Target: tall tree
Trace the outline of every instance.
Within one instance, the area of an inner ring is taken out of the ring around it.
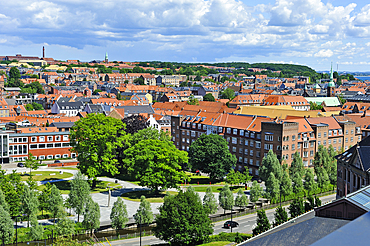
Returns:
[[[314,159],[314,163],[313,161],[315,172],[318,172],[318,170],[321,166],[322,167],[327,171],[328,170],[331,163],[331,160],[328,151],[323,145],[319,145],[318,150],[315,154]]]
[[[0,238],[1,242],[4,238],[4,242],[7,244],[12,242],[14,233],[14,222],[12,221],[10,216],[8,212],[1,206],[0,207]]]
[[[208,187],[206,190],[206,193],[204,197],[203,198],[203,206],[207,214],[213,214],[217,212],[218,208],[217,200],[212,192],[212,187]]]
[[[45,209],[46,210],[47,210],[49,206],[49,204],[48,202],[52,186],[50,182],[48,182],[45,184],[45,188],[42,191],[38,196],[39,204],[39,209],[42,213],[42,216]]]
[[[235,172],[234,169],[231,169],[229,173],[227,175],[227,179],[226,179],[228,183],[232,185],[241,183],[240,181],[241,177],[240,172]]]
[[[329,183],[330,183],[328,174],[327,173],[324,167],[317,167],[315,170],[315,171],[317,178],[317,183],[318,187],[322,190],[328,187]]]
[[[138,209],[134,217],[136,224],[142,225],[143,224],[148,224],[152,223],[154,219],[152,210],[150,202],[146,200],[145,196],[141,196],[141,201]]]
[[[257,226],[251,231],[253,231],[253,235],[257,235],[261,233],[270,229],[271,227],[271,225],[269,221],[265,212],[266,211],[262,209],[257,211],[257,220],[256,222]]]
[[[199,105],[199,100],[194,97],[194,95],[190,95],[188,99],[187,104],[192,105]]]
[[[306,174],[304,180],[305,181],[304,184],[304,188],[307,190],[308,194],[308,196],[311,192],[316,190],[316,184],[314,179],[314,175],[311,169],[307,169],[306,172]]]
[[[274,173],[271,172],[268,179],[267,180],[265,184],[266,186],[266,192],[267,196],[271,199],[276,199],[279,197],[280,193],[280,184],[279,180],[276,179]]]
[[[140,115],[130,115],[132,116],[125,117],[122,121],[125,125],[125,132],[129,134],[133,134],[139,131],[148,127],[149,127],[149,122],[144,116]]]
[[[222,187],[222,189],[219,194],[219,203],[220,205],[224,210],[225,213],[225,210],[232,210],[232,209],[234,205],[234,198],[233,194],[230,189],[228,185],[226,183],[226,185]]]
[[[35,191],[30,190],[28,186],[25,186],[24,191],[21,195],[20,199],[21,201],[21,208],[20,210],[22,214],[26,214],[28,218],[28,222],[27,225],[29,228],[29,223],[30,219],[33,215],[37,215],[38,211],[38,200]]]
[[[302,159],[299,154],[297,150],[294,154],[294,156],[290,167],[289,168],[289,174],[292,178],[295,173],[299,173],[301,177],[303,176],[305,172],[303,163]]]
[[[250,191],[250,199],[252,202],[256,202],[259,198],[260,196],[261,198],[263,189],[257,181],[255,181],[257,180],[253,181]]]
[[[138,143],[143,140],[147,140],[151,139],[154,140],[158,140],[170,142],[171,140],[170,136],[163,131],[159,131],[153,127],[147,127],[133,134],[131,140],[130,138],[130,142],[131,146],[132,146]]]
[[[205,173],[209,174],[211,179],[220,179],[235,165],[237,160],[235,156],[230,153],[227,142],[225,139],[218,135],[213,134],[209,135],[203,134],[195,141],[191,145],[189,149],[189,163],[190,167],[194,170],[199,170]]]
[[[229,88],[225,89],[225,90],[221,92],[221,98],[225,99],[229,99],[229,100],[235,97],[235,93],[232,89]]]
[[[292,192],[292,181],[289,176],[287,172],[285,171],[284,170],[283,175],[281,182],[281,187],[280,191],[282,196],[284,197],[284,201],[285,199],[285,197],[291,194]]]
[[[169,242],[174,245],[196,245],[205,242],[213,232],[212,223],[198,198],[194,193],[187,191],[185,192],[181,191],[175,196],[169,196],[165,197],[164,203],[159,209],[160,214],[156,216],[156,222],[157,226],[154,230],[155,236],[160,239]]]
[[[86,203],[89,198],[90,192],[90,187],[84,175],[79,171],[74,175],[74,177],[71,181],[71,189],[70,191],[68,200],[72,208],[74,209],[78,216],[78,223],[79,221],[80,214],[84,213]]]
[[[28,236],[29,234],[30,239],[33,240],[38,240],[43,239],[44,234],[44,230],[43,226],[39,224],[37,218],[36,214],[32,214],[30,218],[31,227]]]
[[[275,216],[275,222],[272,224],[275,226],[279,225],[287,221],[288,221],[288,215],[286,211],[283,207],[280,206],[276,208],[274,216]]]
[[[91,234],[93,230],[99,228],[100,224],[100,209],[99,204],[93,201],[91,197],[89,197],[86,204],[86,208],[84,212],[84,219],[82,223],[84,227],[84,228],[89,229]]]
[[[75,233],[75,224],[72,220],[65,216],[65,212],[63,215],[58,221],[55,227],[55,234],[64,236],[67,235],[71,235]]]
[[[54,219],[62,215],[64,211],[64,202],[59,189],[53,184],[51,188],[49,196],[48,203],[49,204],[48,209],[51,213],[53,217],[54,221],[56,220]]]
[[[123,130],[123,125],[122,121],[106,116],[103,114],[88,114],[87,117],[81,119],[75,123],[70,132],[70,142],[72,147],[72,151],[78,154],[77,158],[79,162],[79,168],[83,174],[87,175],[89,178],[93,179],[93,187],[96,183],[96,176],[102,173],[103,171],[108,172],[113,175],[118,173],[117,163],[118,165],[117,157],[117,149],[126,145],[128,141],[128,137]]]
[[[300,198],[296,199],[295,198],[288,208],[289,211],[292,218],[296,217],[304,213],[304,207],[303,200]]]
[[[6,199],[4,194],[0,188],[0,206],[3,207],[4,210],[9,213],[9,205],[6,201],[5,199]]]
[[[302,178],[299,173],[294,173],[292,179],[293,184],[292,185],[293,193],[297,195],[298,194],[303,191],[303,183]]]
[[[283,173],[282,167],[275,153],[270,149],[267,155],[263,158],[262,162],[262,166],[260,167],[259,174],[262,180],[267,181],[270,175],[270,173],[273,173],[276,179],[280,181],[282,181],[281,180]]]
[[[160,188],[164,189],[173,188],[177,188],[179,184],[186,176],[182,170],[181,171],[182,166],[188,162],[187,153],[176,148],[172,142],[148,139],[150,140],[144,140],[127,149],[124,153],[126,157],[124,161],[130,174],[131,174],[140,181],[139,185],[148,187],[158,192]]]
[[[14,171],[8,175],[4,170],[0,170],[0,186],[5,196],[5,200],[8,204],[9,206],[9,212],[11,216],[15,216],[19,215],[20,206],[19,206],[21,202],[21,197],[24,192],[25,182],[21,181],[21,177],[19,173],[16,173],[16,170],[12,170]]]
[[[203,97],[203,101],[209,101],[214,102],[215,100],[214,96],[210,93],[208,93],[204,96]]]
[[[32,176],[32,170],[37,170],[41,164],[40,164],[39,160],[38,162],[30,152],[28,155],[28,157],[25,162],[25,166],[26,168],[30,168],[30,176]]]
[[[240,187],[237,194],[237,197],[235,199],[235,205],[239,207],[240,208],[244,208],[248,205],[249,201],[243,190]]]
[[[126,204],[125,204],[123,199],[120,197],[118,197],[117,201],[114,202],[110,215],[111,222],[114,229],[119,229],[124,228],[128,221],[128,216]]]

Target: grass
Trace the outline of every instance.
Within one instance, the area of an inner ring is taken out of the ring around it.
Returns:
[[[107,187],[108,185],[112,187],[120,187],[120,185],[112,182],[104,181],[97,181],[96,187],[90,191],[92,192],[90,193],[96,193],[109,191]],[[70,184],[70,180],[67,181],[63,181],[57,182],[52,183],[61,191],[62,194],[69,194],[70,192],[71,187]],[[41,191],[44,189],[45,189],[45,185],[41,185],[36,188]]]
[[[222,189],[223,186],[209,185],[207,186],[193,186],[196,192],[206,192],[206,190],[209,186],[210,187],[212,188],[212,192],[219,193]],[[243,188],[242,189],[244,192],[245,188],[244,186],[229,186],[230,190],[234,193],[237,193],[239,188]],[[249,186],[248,189],[250,189]]]
[[[56,169],[60,169],[75,170],[80,170],[76,167],[50,167]]]
[[[224,246],[230,244],[230,242],[228,241],[219,241],[217,242],[212,242],[204,244],[198,245],[201,246]]]
[[[60,172],[52,171],[32,171],[32,177],[34,181],[46,181],[64,179],[69,178],[73,176],[71,173],[67,173],[63,172],[63,174],[58,173]],[[22,181],[26,181],[30,178],[29,173],[27,174],[21,174],[21,179]],[[56,174],[54,175],[49,175],[51,174]],[[40,175],[35,175],[38,174]]]
[[[145,199],[152,203],[162,203],[167,192],[164,191],[159,193],[160,194],[155,194],[153,191],[149,190],[143,190],[141,191],[134,191],[122,194],[121,197],[124,199],[132,201],[140,202],[140,197],[143,195],[147,198]],[[171,191],[167,191],[172,195],[175,195],[179,192]]]

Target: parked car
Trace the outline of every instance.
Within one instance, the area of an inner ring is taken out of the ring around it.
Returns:
[[[55,160],[54,163],[61,163],[61,161],[59,160]]]
[[[17,167],[24,167],[24,164],[23,163],[19,163],[18,162]]]
[[[238,227],[239,226],[238,222],[234,221],[226,221],[224,224],[224,228],[228,228],[227,229],[231,227]]]

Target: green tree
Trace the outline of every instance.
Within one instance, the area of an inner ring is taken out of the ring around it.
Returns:
[[[317,178],[317,183],[318,187],[322,190],[327,188],[330,182],[329,181],[329,177],[326,171],[323,167],[317,167],[315,171]]]
[[[9,79],[20,79],[21,77],[20,72],[17,67],[11,67],[9,71]]]
[[[235,93],[232,89],[229,88],[225,89],[225,90],[221,92],[221,98],[225,99],[229,99],[230,100],[235,97]]]
[[[181,191],[175,196],[166,196],[163,205],[159,207],[159,215],[156,216],[156,223],[157,225],[154,231],[155,236],[160,239],[169,242],[174,245],[196,245],[205,242],[213,232],[212,224],[200,201],[194,193],[187,191],[185,192]]]
[[[241,173],[239,172],[235,172],[234,169],[231,169],[229,173],[228,172],[227,177],[226,179],[228,183],[232,185],[241,183],[240,181],[241,175],[240,175]]]
[[[215,98],[214,97],[211,93],[207,93],[204,97],[203,95],[203,101],[208,101],[215,102]]]
[[[34,103],[33,101],[32,106],[35,110],[44,110],[44,109],[42,105],[35,102]]]
[[[320,207],[321,206],[321,202],[320,198],[315,196],[315,207]]]
[[[5,195],[4,194],[2,190],[0,188],[0,206],[7,212],[9,212],[9,205],[6,201]]]
[[[54,219],[62,215],[64,211],[64,204],[63,199],[61,195],[60,190],[53,184],[51,188],[49,196],[48,203],[49,204],[48,209],[51,213],[53,217],[54,221],[56,220]]]
[[[139,85],[144,85],[145,83],[144,79],[141,77],[134,79],[133,83]]]
[[[12,221],[10,216],[8,212],[1,206],[0,207],[0,238],[1,242],[4,238],[4,242],[7,244],[12,243],[14,232],[14,222]]]
[[[240,187],[237,194],[237,197],[235,199],[235,205],[239,207],[240,208],[245,208],[249,203],[249,201],[243,190]]]
[[[125,204],[123,199],[120,197],[119,196],[116,202],[114,202],[110,215],[111,222],[114,229],[119,229],[124,228],[128,221],[128,216],[126,204]]]
[[[192,170],[199,170],[204,173],[209,174],[211,179],[221,179],[231,168],[235,166],[237,160],[235,156],[230,153],[227,142],[225,139],[218,135],[212,134],[209,135],[203,134],[195,141],[190,145],[189,152],[189,164]]]
[[[26,110],[29,111],[33,111],[34,109],[32,105],[33,104],[26,104],[25,107]]]
[[[38,197],[39,203],[39,209],[42,213],[43,216],[43,212],[48,209],[49,205],[48,201],[49,199],[50,194],[52,185],[50,184],[52,183],[48,182],[45,185],[45,187],[39,195]]]
[[[275,223],[274,221],[273,226],[276,226],[281,224],[287,221],[288,221],[288,215],[286,211],[283,207],[280,206],[276,208],[274,216],[275,216]]]
[[[58,222],[55,227],[55,234],[58,235],[71,235],[75,233],[75,224],[72,220],[65,216],[65,212],[64,214],[58,221]]]
[[[86,204],[86,208],[84,212],[84,219],[82,223],[85,229],[91,230],[90,231],[91,235],[93,233],[91,232],[95,229],[99,228],[100,224],[100,209],[99,204],[93,201],[91,197],[89,197]]]
[[[283,173],[282,167],[275,153],[270,149],[266,156],[263,158],[262,162],[262,166],[260,167],[259,174],[262,180],[267,181],[270,175],[270,173],[273,173],[276,179],[280,181],[282,181],[281,180]]]
[[[41,165],[34,157],[30,152],[28,155],[28,157],[25,162],[25,166],[26,168],[30,168],[30,176],[32,176],[32,170],[37,170]]]
[[[315,206],[315,200],[312,195],[309,195],[307,198],[308,202],[305,202],[305,212],[307,212],[314,208]]]
[[[182,170],[181,171],[182,166],[188,162],[187,153],[176,148],[172,142],[148,139],[150,140],[143,140],[124,151],[126,158],[124,162],[128,170],[135,178],[139,179],[141,186],[145,186],[150,188],[157,192],[159,191],[159,188],[165,189],[172,188],[177,188],[179,184],[186,176]]]
[[[20,212],[23,214],[26,214],[28,217],[28,221],[27,225],[29,228],[29,221],[31,216],[36,215],[37,215],[38,211],[38,201],[37,196],[35,191],[31,190],[30,190],[28,186],[25,186],[23,193],[22,193],[20,198],[21,202]]]
[[[5,200],[8,204],[9,206],[9,212],[11,216],[16,216],[19,214],[21,199],[21,197],[24,192],[25,182],[21,181],[21,177],[19,173],[16,173],[16,170],[13,170],[13,172],[7,175],[5,171],[0,169],[0,186],[5,196]]]
[[[224,213],[227,210],[232,210],[234,205],[234,198],[233,194],[230,189],[228,185],[226,183],[226,185],[222,187],[222,189],[219,194],[219,202],[220,206],[224,209]]]
[[[287,172],[285,171],[284,170],[283,175],[281,182],[281,188],[280,190],[281,194],[284,198],[285,201],[285,197],[291,194],[293,189],[292,188],[292,181],[289,176]]]
[[[294,173],[292,179],[292,183],[293,181],[292,187],[293,193],[297,195],[298,194],[303,191],[303,183],[302,178],[299,173]]]
[[[74,178],[70,181],[71,187],[71,188],[68,199],[71,206],[74,209],[78,216],[78,223],[79,221],[80,214],[83,214],[85,209],[86,202],[87,202],[90,196],[90,187],[84,175],[79,171],[74,175]]]
[[[152,223],[154,219],[152,210],[150,202],[146,200],[145,196],[141,196],[141,201],[138,209],[134,217],[136,224],[140,225],[141,226],[143,224],[148,224]]]
[[[305,183],[304,181],[304,186],[305,190],[307,190],[309,196],[310,192],[317,190],[316,189],[316,184],[314,179],[314,175],[311,169],[307,169],[306,172],[306,174],[304,179]]]
[[[188,99],[187,104],[192,105],[199,105],[199,100],[194,97],[194,95],[190,95]]]
[[[131,140],[130,138],[130,142],[131,146],[132,146],[140,142],[140,141],[152,139],[153,140],[157,140],[170,142],[171,140],[170,136],[163,131],[158,131],[156,128],[152,127],[148,127],[138,131],[133,134]]]
[[[314,163],[313,161],[315,173],[317,173],[319,168],[322,167],[327,171],[328,170],[331,163],[331,161],[328,150],[322,145],[319,145],[318,150],[315,154],[314,159]]]
[[[298,151],[294,153],[294,156],[290,167],[289,168],[289,173],[290,177],[294,177],[293,176],[296,172],[297,174],[298,172],[301,177],[305,174],[305,171],[302,159]]]
[[[280,184],[279,180],[276,179],[274,173],[271,172],[268,179],[267,180],[265,184],[266,186],[266,192],[267,196],[271,199],[276,199],[279,197],[280,191]]]
[[[217,212],[218,208],[217,200],[216,199],[212,191],[212,187],[208,187],[206,190],[206,193],[204,197],[203,198],[203,206],[207,214],[213,214]]]
[[[259,198],[260,197],[261,197],[263,189],[257,181],[253,181],[250,191],[250,199],[252,202],[256,202]]]
[[[87,175],[89,178],[93,179],[93,187],[95,187],[96,181],[96,177],[104,171],[113,175],[118,173],[117,163],[118,165],[117,157],[117,148],[125,146],[128,141],[128,135],[125,134],[122,121],[114,118],[108,117],[103,114],[89,114],[75,123],[70,132],[70,143],[72,147],[72,151],[78,154],[77,158],[79,162],[79,168],[83,174]]]
[[[253,231],[253,235],[257,235],[270,229],[271,227],[271,225],[269,221],[265,212],[266,211],[262,209],[257,211],[257,220],[256,222],[257,226],[251,231]]]
[[[296,217],[304,213],[305,212],[303,202],[304,201],[300,198],[296,199],[295,198],[288,208],[289,211],[292,218]]]
[[[31,227],[29,233],[29,238],[32,240],[38,240],[43,239],[44,234],[44,230],[43,226],[39,224],[37,218],[36,214],[32,214],[30,218]]]
[[[124,131],[128,134],[132,134],[136,133],[141,130],[149,127],[149,123],[147,119],[142,115],[130,115],[132,116],[125,117],[122,120],[125,126]]]

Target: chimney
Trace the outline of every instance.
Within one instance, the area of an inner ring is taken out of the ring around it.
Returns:
[[[45,47],[43,45],[43,58],[45,58]]]
[[[361,117],[361,118],[366,117],[366,114],[367,110],[364,110],[364,112],[362,116]]]

